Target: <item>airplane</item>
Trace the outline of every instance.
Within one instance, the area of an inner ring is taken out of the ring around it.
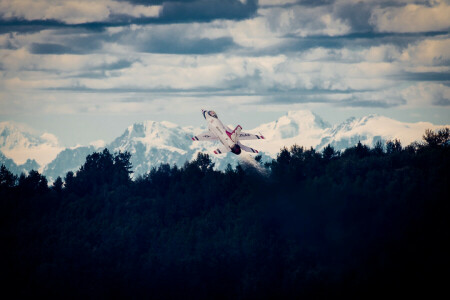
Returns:
[[[213,110],[209,111],[202,109],[202,113],[207,122],[209,130],[191,138],[194,141],[219,141],[223,144],[219,148],[214,151],[215,154],[221,154],[231,152],[237,155],[241,154],[241,150],[252,153],[258,153],[258,151],[250,147],[243,145],[239,140],[265,139],[262,135],[258,135],[242,132],[242,127],[238,124],[234,130],[232,130],[223,124],[218,118],[217,114]]]

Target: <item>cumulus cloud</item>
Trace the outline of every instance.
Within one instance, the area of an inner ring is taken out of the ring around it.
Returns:
[[[234,0],[200,0],[180,1],[158,0],[118,0],[84,1],[25,0],[21,1],[1,1],[0,6],[0,40],[0,109],[3,114],[33,112],[67,114],[84,113],[135,113],[173,105],[185,109],[198,102],[238,104],[266,104],[325,103],[347,107],[371,107],[422,106],[437,107],[448,106],[448,92],[450,68],[448,20],[441,18],[448,8],[446,1],[364,1],[350,0],[296,1],[286,0],[272,1]]]
[[[307,7],[297,5],[287,9],[280,7],[273,7],[265,9],[261,9],[260,12],[267,20],[270,29],[275,32],[281,35],[290,35],[303,37],[313,35],[325,35],[329,36],[342,35],[350,32],[350,27],[346,21],[334,15],[332,7],[328,6]]]
[[[447,50],[450,49],[450,37],[448,34],[445,38],[439,39],[424,39],[417,43],[409,45],[403,52],[400,59],[409,63],[413,66],[422,65],[434,66],[445,65],[450,65],[450,52]]]
[[[101,0],[97,1],[81,0],[74,1],[70,0],[66,1],[38,0],[23,0],[19,1],[9,0],[0,2],[0,14],[3,19],[44,20],[57,20],[69,24],[76,24],[92,22],[98,22],[107,20],[110,16],[118,14],[123,14],[135,17],[158,17],[160,10],[160,6],[146,6],[140,5],[134,6],[124,2],[118,2],[110,0]]]
[[[212,0],[172,1],[127,1],[101,0],[97,1],[87,0],[76,1],[72,0],[65,1],[49,0],[25,0],[21,1],[5,0],[0,3],[0,32],[34,32],[52,28],[77,28],[81,27],[93,30],[100,30],[112,26],[122,26],[134,24],[166,24],[175,23],[208,22],[218,19],[224,19],[237,20],[251,18],[257,13],[257,0]]]
[[[144,27],[134,28],[122,31],[113,36],[114,43],[126,45],[134,50],[139,52],[158,53],[183,54],[202,54],[221,53],[226,51],[230,48],[237,46],[231,37],[225,36],[214,38],[200,37],[193,32],[189,26],[173,25],[162,25],[155,28]]]
[[[403,97],[407,101],[409,105],[413,106],[424,107],[432,105],[443,106],[450,106],[450,87],[446,85],[442,84],[434,83],[419,83],[405,89],[402,93]]]
[[[433,1],[434,3],[430,5],[409,4],[401,7],[382,7],[374,8],[369,22],[374,25],[376,29],[381,32],[421,32],[447,30],[450,28],[450,6],[448,2],[444,1]]]

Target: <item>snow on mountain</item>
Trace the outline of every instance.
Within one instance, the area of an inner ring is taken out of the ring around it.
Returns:
[[[378,115],[371,115],[358,118],[351,117],[342,123],[332,126],[310,111],[300,111],[288,112],[286,115],[273,122],[261,125],[250,131],[254,133],[261,132],[267,140],[265,144],[260,146],[254,141],[245,142],[253,147],[269,154],[274,158],[282,147],[289,147],[295,144],[308,148],[312,147],[318,150],[323,149],[326,145],[330,144],[337,150],[342,150],[354,146],[359,142],[372,147],[378,140],[384,144],[387,140],[399,139],[405,147],[415,141],[421,141],[426,128],[434,130],[444,127],[425,122],[413,123],[406,123]]]
[[[5,165],[6,168],[14,174],[19,175],[22,173],[27,173],[32,169],[36,170],[40,167],[39,166],[35,160],[28,159],[24,164],[18,165],[11,159],[6,157],[0,150],[0,165]]]
[[[206,128],[182,127],[170,122],[164,122],[147,121],[130,125],[123,134],[108,144],[102,141],[96,141],[87,146],[78,146],[62,150],[58,145],[56,137],[50,134],[37,136],[15,128],[8,123],[0,123],[0,150],[4,153],[3,160],[17,170],[32,167],[36,162],[31,160],[25,163],[26,158],[39,158],[38,162],[48,161],[51,156],[56,158],[44,166],[43,173],[52,181],[58,176],[64,177],[68,171],[76,171],[84,163],[86,156],[94,152],[107,148],[112,152],[130,152],[135,177],[149,172],[152,168],[164,163],[181,167],[185,162],[195,159],[199,152],[208,153],[218,169],[225,169],[229,163],[234,167],[239,162],[248,161],[251,154],[243,153],[239,156],[229,153],[225,155],[214,155],[213,151],[219,146],[219,142],[192,142],[191,137],[206,130]],[[329,144],[339,150],[354,146],[360,141],[364,144],[372,146],[378,141],[383,142],[397,138],[405,146],[414,141],[420,141],[426,129],[436,129],[444,127],[425,122],[413,123],[404,123],[385,117],[377,115],[371,115],[360,118],[350,118],[343,123],[332,126],[311,111],[301,110],[289,112],[275,121],[261,125],[253,129],[244,128],[243,130],[254,133],[260,133],[267,139],[243,141],[244,144],[259,150],[263,157],[264,162],[276,157],[282,147],[289,147],[295,144],[308,148],[312,147],[320,151],[324,147]],[[26,164],[18,166],[16,160]],[[3,158],[0,154],[0,164]]]
[[[39,136],[30,129],[22,125],[9,122],[0,122],[0,151],[7,157],[13,160],[17,164],[25,164],[28,159],[35,160],[41,167],[53,160],[59,152],[65,149],[58,144],[58,139],[53,134],[45,133]]]
[[[289,147],[295,144],[303,146],[308,148],[317,146],[321,141],[323,136],[331,126],[317,115],[310,111],[304,110],[297,111],[291,111],[277,120],[269,123],[263,124],[249,132],[255,133],[260,133],[265,137],[266,141],[245,141],[245,143],[252,147],[269,154],[274,157],[275,157],[282,147]]]
[[[172,165],[183,166],[186,161],[190,161],[196,158],[198,152],[212,153],[217,147],[219,143],[198,142],[193,144],[191,137],[207,129],[204,128],[181,127],[173,123],[164,121],[163,122],[147,121],[146,122],[136,123],[128,127],[122,135],[106,146],[109,149],[113,152],[123,152],[127,151],[132,154],[131,161],[134,168],[134,176],[138,176],[149,172],[152,168],[164,163]],[[211,157],[217,168],[224,170],[228,163],[234,166],[237,164],[237,159],[229,154],[221,157]]]
[[[117,150],[124,151],[128,149],[135,151],[135,146],[141,144],[146,146],[147,152],[154,148],[163,149],[171,151],[179,152],[180,154],[184,154],[191,143],[187,132],[177,125],[170,122],[165,122],[145,121],[147,122],[136,123],[128,127],[122,135],[114,140],[109,146]]]
[[[164,163],[182,165],[185,160],[191,144],[187,132],[175,124],[169,122],[165,122],[145,121],[147,122],[136,123],[128,127],[122,135],[105,147],[114,152],[122,152],[129,151],[132,155],[131,161],[136,174],[142,174],[149,171],[152,167]]]
[[[104,148],[106,146],[106,142],[103,140],[95,140],[97,141],[92,141],[89,145],[94,147],[95,149]]]
[[[402,122],[382,116],[376,115],[370,115],[359,118],[349,118],[346,121],[331,128],[327,131],[322,140],[316,147],[321,149],[329,144],[339,150],[354,146],[358,141],[369,146],[374,146],[376,142],[380,141],[384,143],[389,140],[399,139],[404,146],[408,145],[416,141],[421,141],[424,133],[426,129],[436,130],[443,127],[426,122],[410,123]]]

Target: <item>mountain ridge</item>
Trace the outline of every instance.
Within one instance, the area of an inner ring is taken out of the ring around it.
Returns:
[[[76,171],[83,163],[87,155],[106,148],[113,152],[123,152],[127,151],[131,153],[135,176],[139,176],[148,172],[154,167],[165,163],[181,166],[187,161],[194,159],[199,151],[212,154],[218,143],[199,142],[193,143],[190,137],[206,129],[201,127],[183,126],[167,121],[160,122],[149,120],[130,124],[122,134],[109,143],[96,141],[89,145],[65,148],[59,146],[57,138],[49,132],[37,137],[27,133],[22,134],[19,128],[5,122],[0,123],[0,150],[4,155],[0,157],[0,163],[6,163],[18,172],[30,171],[26,168],[37,168],[52,181],[58,176],[63,176],[69,171]],[[359,118],[351,117],[337,125],[331,125],[314,112],[307,110],[289,111],[276,120],[262,124],[252,129],[244,131],[262,134],[266,139],[255,141],[247,141],[243,143],[259,150],[265,161],[275,158],[280,149],[296,144],[308,148],[313,147],[320,152],[326,145],[331,144],[337,151],[353,146],[359,142],[372,147],[378,141],[384,142],[394,139],[399,139],[405,146],[421,138],[426,129],[436,130],[445,126],[435,125],[428,122],[406,123],[376,114],[367,115]],[[228,164],[235,166],[241,158],[230,153],[220,156],[210,155],[217,169],[225,169]],[[50,151],[54,158],[43,164],[31,159],[36,158],[36,152]],[[18,162],[14,160],[15,151],[20,152],[22,161],[28,150],[30,154],[29,161]]]

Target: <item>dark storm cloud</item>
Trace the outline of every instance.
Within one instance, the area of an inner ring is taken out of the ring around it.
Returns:
[[[357,96],[349,94],[350,95],[348,98],[337,100],[330,97],[334,93],[327,91],[322,94],[307,95],[309,94],[286,95],[282,94],[278,95],[273,95],[265,97],[261,104],[265,105],[266,104],[276,105],[279,104],[290,104],[313,103],[326,103],[330,104],[344,107],[375,108],[389,108],[394,107],[405,104],[407,102],[403,99],[396,99],[392,102],[388,102],[382,99],[367,99],[363,96]],[[338,94],[343,94],[341,93],[335,93]]]
[[[296,3],[300,5],[311,6],[320,6],[333,4],[336,1],[334,0],[300,0],[296,2]]]
[[[123,74],[119,71],[121,70],[131,68],[134,62],[139,62],[139,60],[131,60],[121,59],[115,62],[102,64],[90,68],[86,71],[74,75],[66,76],[64,78],[81,78],[100,79],[104,79],[114,77],[119,77]],[[85,89],[84,87],[81,89]]]
[[[234,49],[238,48],[231,37],[207,38],[199,38],[188,36],[186,29],[176,25],[148,28],[143,28],[136,30],[127,29],[117,34],[108,37],[109,42],[117,43],[123,45],[127,45],[131,47],[136,51],[140,52],[153,53],[178,54],[211,54],[224,52],[230,49]]]
[[[249,0],[244,4],[237,0],[197,0],[199,1],[177,2],[164,2],[161,14],[160,19],[169,22],[207,22],[216,19],[229,19],[236,20],[249,18],[255,15],[257,8],[257,0]]]
[[[269,4],[259,5],[262,7],[277,7],[288,8],[294,6],[305,6],[312,7],[323,6],[332,4],[336,1],[334,0],[298,0],[298,1],[290,3],[280,4]]]
[[[226,37],[211,39],[207,38],[195,39],[188,39],[186,38],[177,40],[169,37],[163,38],[151,38],[146,44],[142,43],[136,48],[141,52],[175,54],[210,54],[223,52],[232,47],[236,47],[236,44],[234,43],[232,38]]]
[[[146,4],[151,5],[158,4],[162,4],[162,9],[159,17],[135,17],[124,14],[111,14],[107,19],[100,21],[71,24],[64,23],[64,20],[44,19],[38,20],[28,20],[21,18],[10,18],[6,19],[0,15],[0,34],[10,32],[31,33],[47,29],[70,28],[82,28],[92,30],[102,30],[108,27],[115,27],[136,24],[140,25],[151,24],[164,24],[179,23],[202,22],[209,22],[218,19],[223,19],[238,20],[250,18],[256,15],[257,7],[257,0],[249,0],[245,3],[242,3],[238,0],[195,0],[190,1],[126,1],[135,4]]]
[[[373,92],[369,90],[340,89],[326,89],[318,87],[308,89],[303,87],[293,87],[276,81],[269,86],[264,81],[262,75],[262,71],[256,69],[253,73],[245,76],[238,76],[224,81],[223,85],[226,90],[245,95],[263,96],[266,99],[264,103],[269,103],[273,102],[280,103],[296,103],[300,100],[302,103],[311,102],[331,102],[334,100],[328,100],[328,97],[334,95],[351,95],[354,93],[360,93]]]
[[[369,23],[373,7],[373,3],[368,3],[361,2],[354,4],[350,4],[350,3],[336,7],[336,15],[341,19],[346,20],[351,27],[353,32],[368,32],[373,31],[373,26]]]
[[[422,72],[418,73],[406,72],[395,76],[395,79],[397,79],[409,81],[450,81],[450,73],[446,72]]]
[[[272,105],[299,104],[306,103],[325,103],[345,107],[352,107],[383,108],[387,108],[394,107],[406,104],[406,100],[398,96],[394,95],[388,99],[378,95],[378,91],[374,90],[355,90],[351,89],[339,90],[323,89],[319,88],[307,89],[301,88],[285,89],[281,86],[275,86],[265,92],[252,94],[262,96],[262,101],[258,104],[265,105],[269,104]]]
[[[187,3],[194,2],[197,0],[118,0],[121,2],[127,2],[132,4],[147,5],[160,5],[166,2],[182,2]]]
[[[245,4],[238,0],[198,0],[178,1],[174,0],[170,1],[164,0],[126,0],[126,2],[143,5],[162,5],[162,11],[158,21],[165,23],[194,22],[208,22],[217,19],[227,19],[236,20],[249,18],[255,15],[258,5],[258,0],[247,0]]]
[[[53,91],[68,91],[92,93],[115,93],[113,94],[121,93],[125,94],[129,93],[138,94],[148,94],[152,96],[168,96],[166,95],[181,97],[205,97],[218,96],[241,95],[241,92],[237,93],[223,88],[211,87],[181,88],[172,88],[168,87],[162,88],[149,88],[131,87],[109,88],[93,88],[82,85],[74,85],[74,86],[47,88],[43,88],[40,90]],[[88,78],[104,78],[100,75],[95,75],[98,73],[93,73],[91,77],[88,74]],[[249,95],[247,92],[245,95]]]
[[[73,36],[69,38],[64,39],[59,43],[32,43],[29,48],[31,54],[89,54],[96,50],[100,49],[102,44],[102,40],[100,36],[94,35],[90,35],[88,36]]]
[[[279,95],[264,95],[262,101],[257,104],[262,105],[279,105],[292,104],[313,103],[327,103],[328,101],[323,98],[319,97],[310,97],[302,95],[289,95],[281,94]]]
[[[69,26],[62,22],[54,20],[30,20],[16,19],[18,18],[12,19],[7,19],[7,20],[0,18],[0,34],[12,32],[27,33],[32,33],[47,29],[65,27]]]
[[[35,54],[77,54],[77,52],[73,49],[69,47],[60,44],[46,43],[32,43],[30,47],[30,53]]]
[[[450,106],[450,99],[446,97],[443,95],[439,96],[441,97],[435,97],[433,101],[434,106],[435,105],[442,106]]]
[[[315,48],[338,49],[348,48],[351,49],[359,48],[360,49],[384,45],[392,45],[401,49],[403,49],[411,45],[428,37],[436,37],[448,35],[450,31],[441,31],[437,32],[411,33],[382,33],[368,32],[352,33],[344,35],[335,36],[317,35],[313,36],[301,37],[290,35],[285,35],[286,41],[283,43],[273,48],[262,49],[261,51],[255,51],[252,53],[259,55],[273,54],[291,52],[300,52]],[[441,61],[438,65],[442,65]]]
[[[367,100],[361,99],[357,97],[352,97],[352,98],[336,102],[335,104],[339,106],[346,107],[357,107],[361,108],[365,107],[370,108],[389,108],[398,106],[406,104],[406,100],[402,99],[396,102],[391,103],[383,100],[382,99],[378,100]]]
[[[125,69],[131,67],[133,63],[140,61],[138,60],[130,60],[122,59],[115,62],[102,64],[94,68],[94,69],[105,70],[116,70]]]
[[[58,20],[47,19],[45,20],[28,20],[15,18],[6,20],[0,18],[0,34],[15,32],[25,34],[36,33],[45,30],[62,30],[62,32],[70,31],[71,32],[79,32],[83,31],[98,32],[102,32],[108,27],[123,26],[133,24],[135,24],[131,21],[138,21],[138,18],[130,18],[128,17],[127,21],[121,22],[110,22],[112,21],[105,22],[94,22],[75,24],[68,24]]]

